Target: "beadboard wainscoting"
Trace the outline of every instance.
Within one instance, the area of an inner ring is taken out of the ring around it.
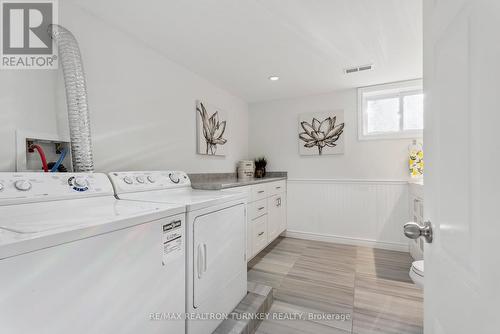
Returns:
[[[288,228],[285,236],[296,238],[326,241],[395,250],[408,251],[408,243],[403,234],[403,225],[409,220],[408,207],[408,186],[406,181],[370,180],[303,179],[288,179]]]

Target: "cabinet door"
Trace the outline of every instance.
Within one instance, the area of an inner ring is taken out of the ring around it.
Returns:
[[[279,218],[279,230],[278,234],[280,234],[287,229],[287,199],[286,194],[282,194],[278,196],[279,200],[280,215]]]
[[[282,205],[281,207],[282,199],[282,195],[275,195],[268,198],[268,230],[269,242],[275,239],[280,233],[281,224],[282,220]]]

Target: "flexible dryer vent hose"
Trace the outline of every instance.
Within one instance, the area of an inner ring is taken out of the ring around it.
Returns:
[[[57,44],[61,64],[62,64],[65,85],[68,115],[73,167],[76,172],[94,172],[94,167],[91,137],[90,121],[85,76],[80,50],[77,41],[71,32],[59,25],[49,25],[48,33]]]

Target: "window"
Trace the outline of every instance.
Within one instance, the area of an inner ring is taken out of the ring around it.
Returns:
[[[358,91],[358,124],[359,140],[380,139],[388,139],[411,138],[421,137],[423,129],[423,95],[422,80],[414,80],[404,82],[361,88]]]

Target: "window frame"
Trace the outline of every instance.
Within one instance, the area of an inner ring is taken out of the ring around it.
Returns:
[[[400,139],[408,139],[423,138],[423,130],[404,130],[404,97],[419,94],[423,94],[423,80],[420,79],[406,81],[358,88],[358,139],[362,141],[369,140],[391,139],[395,140]],[[368,123],[366,109],[367,101],[391,98],[395,98],[395,96],[399,98],[400,131],[392,132],[376,132],[369,134],[365,133]],[[372,98],[368,95],[373,95],[373,98]]]

